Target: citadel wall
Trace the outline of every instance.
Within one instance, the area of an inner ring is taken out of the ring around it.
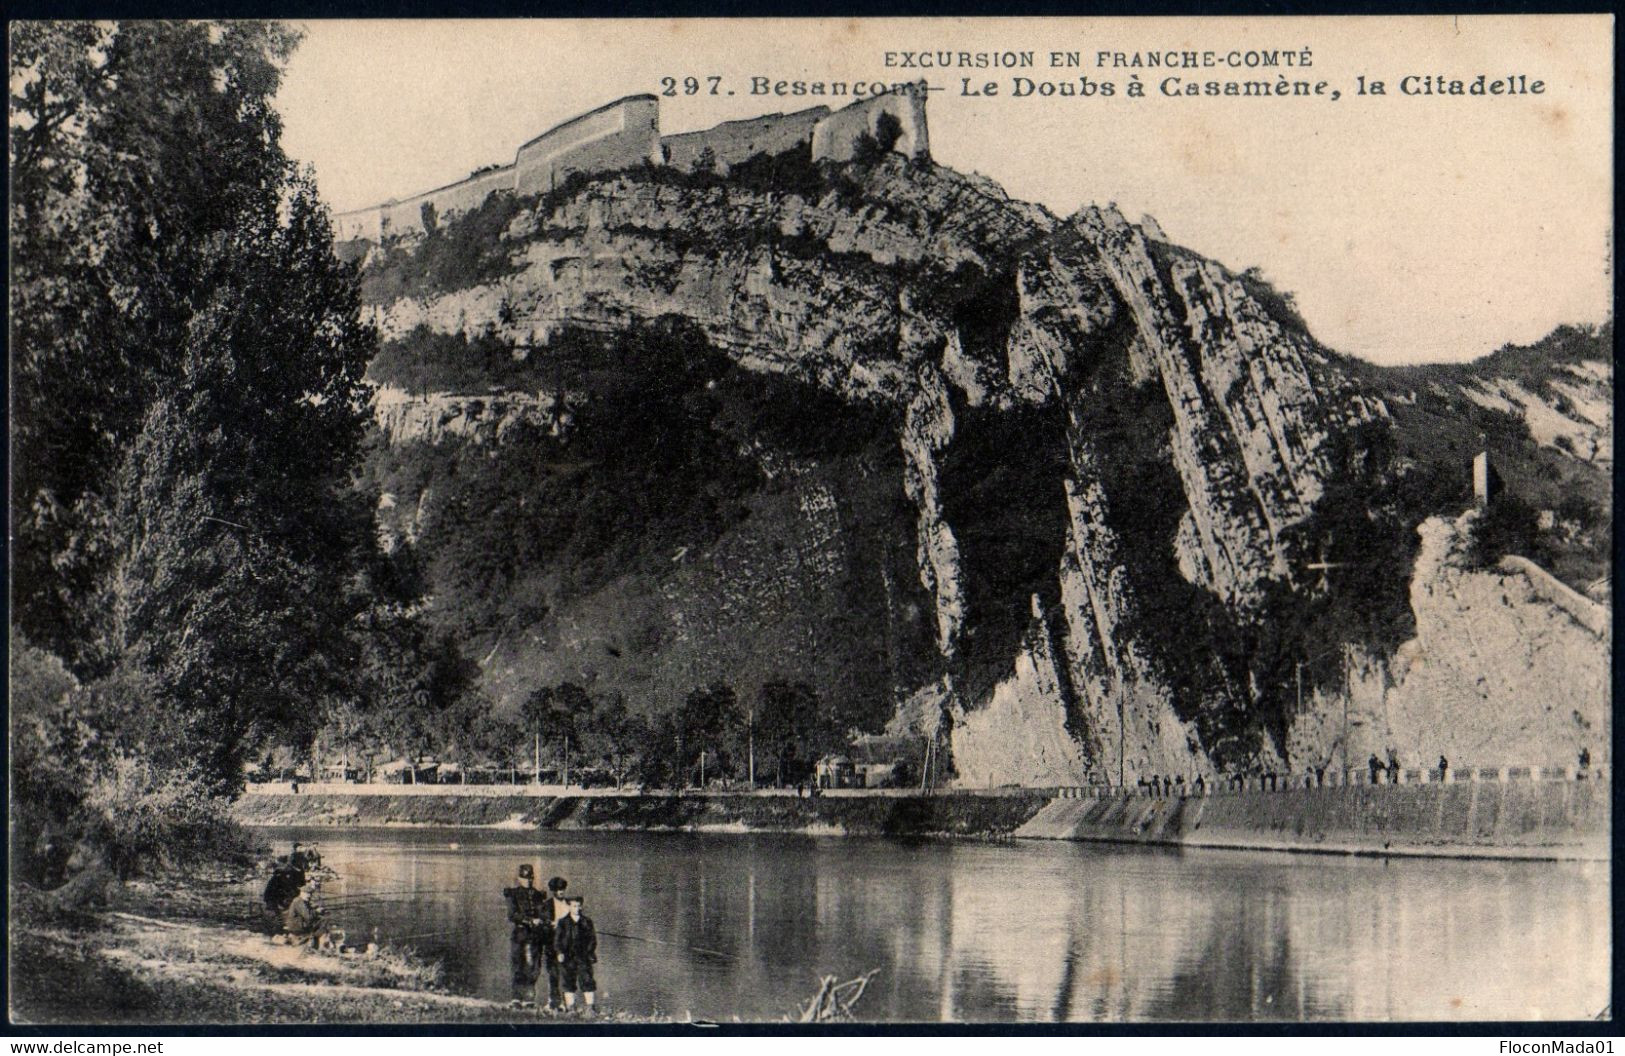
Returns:
[[[562,124],[521,146],[516,155],[513,189],[521,195],[548,191],[573,173],[608,171],[661,161],[658,125],[658,100],[650,94],[624,98]]]
[[[380,231],[383,236],[398,236],[404,233],[425,233],[425,206],[430,206],[432,220],[437,224],[451,217],[477,208],[492,191],[513,189],[513,166],[509,165],[482,173],[454,184],[423,193],[402,201],[377,207],[381,216]]]
[[[879,126],[883,115],[889,115],[897,121],[901,131],[890,149],[912,158],[930,156],[925,111],[925,92],[923,87],[915,91],[891,93],[870,98],[843,108],[818,123],[813,130],[812,153],[815,160],[848,161],[856,155],[859,143],[865,135],[879,138]]]
[[[865,135],[878,137],[882,114],[896,118],[900,131],[891,149],[911,157],[928,156],[924,91],[875,96],[833,112],[822,106],[789,114],[775,114],[722,124],[707,130],[664,137],[659,136],[659,101],[651,94],[628,96],[565,122],[520,146],[512,163],[412,197],[332,216],[335,241],[382,241],[386,238],[425,233],[425,221],[436,224],[478,208],[491,193],[503,191],[529,195],[549,191],[573,174],[607,172],[650,164],[665,164],[684,171],[693,171],[707,151],[720,173],[757,154],[776,154],[809,142],[814,159],[851,160]]]
[[[717,173],[725,175],[732,166],[759,154],[779,154],[812,140],[815,125],[831,113],[828,107],[819,106],[790,114],[775,113],[756,118],[723,123],[711,129],[663,137],[661,141],[666,165],[687,172],[695,171],[704,153],[709,151]]]

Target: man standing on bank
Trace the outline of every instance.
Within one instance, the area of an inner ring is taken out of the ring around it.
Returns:
[[[518,867],[519,885],[504,890],[503,894],[509,905],[509,920],[513,926],[510,935],[510,958],[512,973],[512,1005],[516,1007],[535,1006],[535,988],[547,949],[551,947],[552,915],[549,900],[534,886],[534,868],[526,862]]]
[[[562,972],[565,1006],[566,1011],[575,1011],[577,991],[581,992],[587,1013],[591,1014],[594,1008],[596,985],[594,973],[597,945],[595,928],[591,919],[582,913],[583,899],[578,894],[567,897],[568,914],[558,921],[556,939],[557,959]]]
[[[548,892],[543,901],[545,911],[541,942],[543,963],[546,970],[548,985],[547,1009],[557,1009],[563,1004],[561,981],[561,965],[558,959],[556,943],[556,924],[567,915],[568,907],[563,893],[568,883],[563,877],[553,876],[547,883]]]

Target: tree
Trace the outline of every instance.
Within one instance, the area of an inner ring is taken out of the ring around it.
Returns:
[[[700,785],[705,785],[707,758],[714,754],[720,755],[718,771],[726,770],[728,760],[725,753],[719,750],[724,738],[739,722],[740,716],[737,695],[727,684],[717,683],[707,687],[696,688],[688,694],[677,716],[677,729],[679,745],[678,768],[685,773],[697,762],[700,772]]]
[[[529,756],[530,745],[526,727],[517,719],[510,716],[493,714],[488,708],[474,721],[471,737],[472,750],[483,760],[514,772],[523,768]]]
[[[16,616],[31,637],[85,675],[87,601],[111,552],[105,519],[108,484],[155,396],[175,377],[184,354],[182,339],[194,306],[206,299],[217,269],[216,239],[231,233],[244,213],[278,201],[294,169],[279,147],[280,120],[269,104],[297,37],[285,28],[267,23],[32,23],[13,26],[11,177],[13,426]]]
[[[582,686],[569,682],[564,682],[554,687],[544,687],[532,692],[526,699],[522,710],[528,725],[542,742],[559,745],[563,763],[563,773],[567,783],[570,745],[572,740],[579,741],[580,731],[590,720],[594,705],[592,698]]]
[[[273,731],[307,743],[320,723],[319,702],[352,693],[358,655],[356,620],[367,604],[357,573],[374,545],[370,507],[350,481],[367,413],[361,375],[376,338],[362,323],[354,271],[334,258],[326,212],[279,145],[280,121],[271,104],[297,35],[272,23],[139,23],[112,24],[20,23],[13,41],[11,174],[14,188],[12,313],[17,623],[85,680],[133,670],[153,676],[152,710],[169,724],[164,746],[179,758],[199,761],[213,788],[235,788],[244,755]]]
[[[675,789],[680,787],[686,766],[682,761],[685,757],[682,732],[676,715],[668,713],[657,718],[649,725],[647,739],[639,753],[633,773],[643,787],[665,787]]]
[[[57,657],[33,645],[14,630],[11,636],[9,658],[10,713],[13,724],[27,717],[42,717],[65,708],[71,695],[78,687],[77,681]]]
[[[629,771],[628,763],[648,742],[650,735],[649,726],[644,720],[627,709],[624,698],[617,692],[598,701],[579,732],[583,752],[607,762],[618,787],[622,786]]]
[[[806,684],[776,680],[765,683],[761,689],[754,720],[756,745],[759,754],[774,761],[776,784],[783,785],[787,763],[792,766],[792,780],[802,776],[793,765],[795,761],[808,762],[820,729],[820,713],[818,695]]]

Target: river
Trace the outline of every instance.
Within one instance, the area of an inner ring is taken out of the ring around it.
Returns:
[[[442,960],[452,989],[502,1000],[509,998],[508,930],[503,897],[521,861],[536,863],[539,880],[564,875],[600,931],[599,999],[608,1008],[718,1020],[777,1020],[816,990],[818,977],[880,970],[858,1008],[864,1019],[892,1021],[1442,1020],[1590,1018],[1610,1003],[1610,907],[1608,865],[1476,860],[1388,859],[1132,847],[1039,841],[955,842],[774,835],[520,832],[428,829],[354,831],[267,829],[282,850],[292,837],[315,842],[340,877],[325,886],[337,920],[354,936],[371,933]]]

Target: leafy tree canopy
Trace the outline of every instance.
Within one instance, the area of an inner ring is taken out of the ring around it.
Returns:
[[[374,547],[370,508],[351,485],[365,418],[364,368],[376,338],[361,322],[354,271],[333,258],[329,222],[311,184],[283,152],[273,98],[298,35],[269,22],[119,23],[23,23],[13,27],[11,182],[15,623],[84,679],[133,670],[153,676],[150,708],[168,722],[164,746],[198,763],[220,788],[235,784],[245,749],[272,730],[310,731],[318,703],[344,692],[356,673],[356,618],[366,604],[360,577]]]

